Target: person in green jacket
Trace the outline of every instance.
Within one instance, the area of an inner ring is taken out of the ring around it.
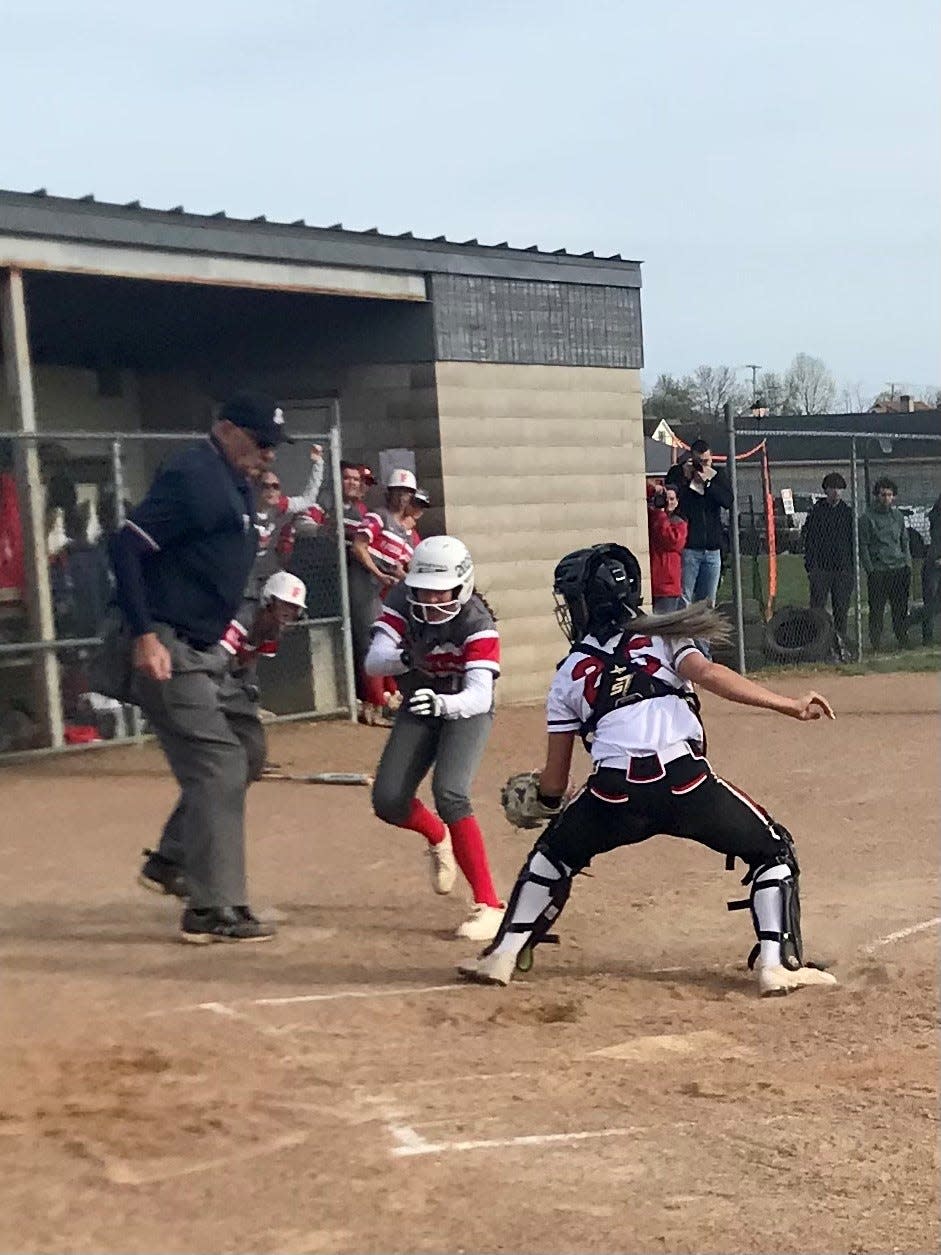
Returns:
[[[869,615],[869,637],[872,651],[880,649],[886,603],[890,606],[894,634],[900,648],[908,648],[907,624],[912,562],[905,519],[894,503],[898,491],[897,486],[890,478],[882,477],[874,485],[872,503],[859,523],[859,540],[860,558],[867,575]]]

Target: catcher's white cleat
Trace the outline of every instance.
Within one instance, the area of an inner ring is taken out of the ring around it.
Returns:
[[[456,930],[455,936],[462,939],[477,941],[492,941],[499,930],[505,911],[505,906],[495,907],[476,902],[470,915]]]
[[[484,955],[478,958],[468,960],[460,964],[457,969],[460,976],[474,983],[490,985],[508,986],[516,969],[516,955],[504,952]]]
[[[820,986],[834,987],[839,983],[831,973],[821,969],[809,967],[801,967],[795,970],[791,970],[782,966],[762,966],[757,967],[759,993],[760,997],[784,996],[799,989],[812,986]]]
[[[434,892],[443,895],[449,894],[452,890],[456,881],[457,873],[457,866],[453,851],[451,836],[447,834],[444,839],[436,844],[428,844],[428,851],[431,881]]]

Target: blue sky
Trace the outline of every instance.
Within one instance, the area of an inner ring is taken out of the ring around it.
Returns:
[[[798,350],[822,356],[841,382],[873,393],[890,380],[916,388],[941,384],[941,225],[938,212],[941,129],[938,62],[941,9],[936,0],[698,0],[543,1],[351,0],[342,6],[310,0],[205,0],[144,5],[109,0],[6,0],[3,9],[4,74],[0,80],[0,186],[167,206],[364,227],[624,255],[643,260],[647,382],[659,371],[684,372],[700,363],[783,367]]]

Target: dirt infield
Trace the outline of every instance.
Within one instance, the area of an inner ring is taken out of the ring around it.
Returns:
[[[327,1252],[498,1251],[921,1252],[939,1249],[937,1181],[938,678],[903,676],[813,678],[838,709],[837,724],[807,726],[706,700],[714,765],[763,802],[796,834],[801,860],[805,935],[810,953],[833,960],[842,988],[759,1001],[743,963],[752,942],[749,916],[724,909],[740,888],[715,854],[666,837],[603,858],[576,884],[559,947],[540,950],[534,971],[505,991],[454,985],[454,963],[469,952],[449,936],[466,903],[431,895],[419,840],[374,821],[365,789],[262,781],[250,794],[250,854],[254,903],[284,916],[280,938],[270,946],[196,949],[175,942],[176,907],[134,885],[140,847],[154,843],[175,791],[155,748],[127,748],[20,765],[0,772],[3,821],[0,1154],[0,1249],[7,1251]],[[508,890],[527,846],[498,812],[497,786],[510,771],[537,765],[544,739],[538,709],[501,710],[477,789],[498,881]],[[385,734],[377,730],[318,724],[273,729],[270,757],[295,770],[370,770]]]

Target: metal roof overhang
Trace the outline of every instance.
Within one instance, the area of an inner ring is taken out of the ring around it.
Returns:
[[[423,274],[375,271],[302,262],[180,251],[173,251],[71,240],[0,234],[0,267],[163,281],[421,302],[428,298]]]

